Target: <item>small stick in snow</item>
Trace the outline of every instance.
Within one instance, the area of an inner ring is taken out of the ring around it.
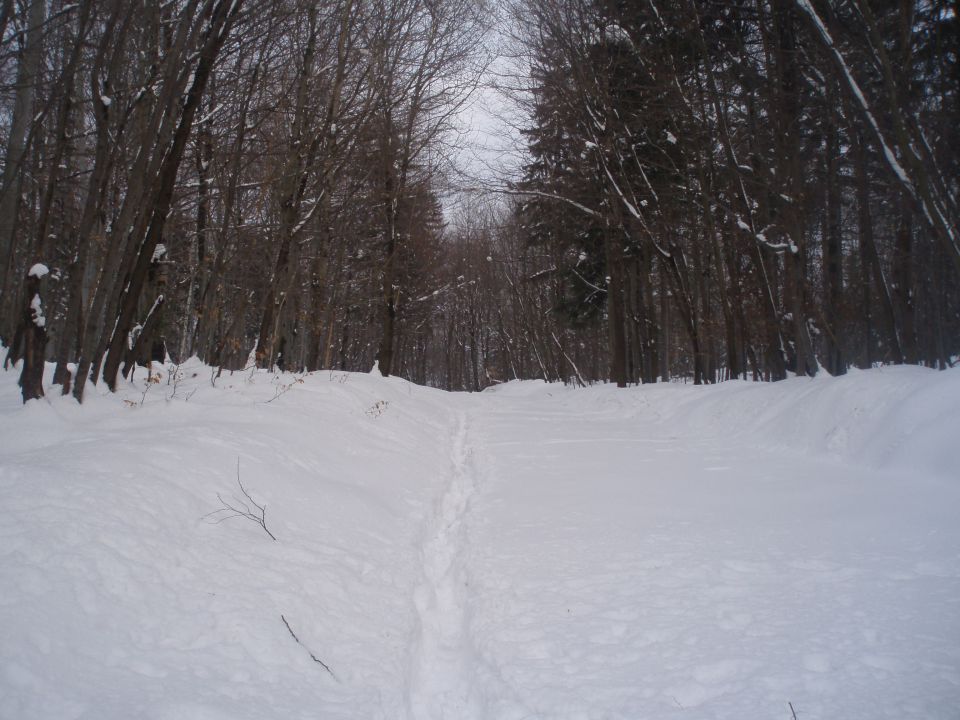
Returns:
[[[240,517],[248,519],[259,525],[274,542],[278,540],[265,524],[265,505],[261,505],[256,502],[242,484],[240,479],[239,458],[237,464],[237,483],[242,493],[257,511],[252,510],[246,502],[234,498],[237,506],[231,504],[224,500],[221,494],[217,492],[217,498],[223,507],[204,516],[204,520],[213,524],[219,524],[229,519]],[[220,516],[221,512],[228,514]]]
[[[303,644],[294,632],[283,614],[281,614],[281,618],[288,631],[295,641],[307,650],[312,660],[321,665],[338,683],[339,681],[328,665],[314,655],[312,651]]]
[[[792,715],[792,720],[798,720],[796,712],[792,705],[792,704],[793,703],[788,701],[788,705],[791,711]]]

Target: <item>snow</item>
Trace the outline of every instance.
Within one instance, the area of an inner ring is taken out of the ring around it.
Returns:
[[[607,42],[614,45],[618,44],[627,46],[629,48],[634,48],[634,44],[630,35],[623,27],[615,23],[610,23],[603,28],[603,39]]]
[[[37,327],[41,328],[45,327],[45,317],[43,313],[42,301],[38,293],[34,295],[30,303],[30,308],[33,322]]]
[[[151,262],[154,263],[161,262],[167,253],[167,249],[164,243],[157,243],[154,250],[151,258]]]
[[[28,277],[34,277],[40,279],[49,274],[49,270],[47,266],[41,263],[36,263],[29,269],[28,273]]]
[[[43,401],[21,405],[14,371],[0,372],[0,488],[6,504],[0,519],[0,719],[72,718],[178,720],[349,718],[481,720],[790,717],[789,701],[802,719],[953,718],[960,699],[960,492],[959,477],[960,372],[898,367],[766,384],[730,382],[708,388],[672,383],[621,390],[607,386],[577,389],[537,382],[505,383],[480,394],[449,394],[374,374],[319,372],[300,377],[251,369],[211,380],[212,370],[193,359],[146,385],[143,372],[114,396],[95,386],[82,406],[51,391]],[[238,517],[215,525],[204,517],[241,495],[242,485],[261,506],[274,543],[257,523]]]
[[[143,329],[143,325],[137,322],[131,329],[127,337],[127,346],[128,350],[132,350],[138,337]]]

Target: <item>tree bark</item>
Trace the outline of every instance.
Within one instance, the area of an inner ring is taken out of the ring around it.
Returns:
[[[838,122],[835,106],[838,99],[832,83],[828,83],[826,98],[825,169],[826,221],[823,236],[823,266],[824,288],[823,317],[826,325],[824,338],[826,369],[830,374],[836,376],[846,372],[846,363],[839,340],[847,335],[843,320],[843,309],[842,230],[840,176]]]
[[[858,214],[858,238],[862,257],[866,265],[864,269],[865,279],[872,277],[880,303],[880,314],[890,358],[896,364],[902,364],[904,360],[899,322],[896,315],[890,289],[885,277],[874,237],[872,215],[870,207],[870,186],[865,141],[860,132],[854,132],[854,152]]]
[[[12,281],[10,277],[23,177],[21,166],[27,151],[27,134],[33,118],[33,106],[38,74],[41,62],[47,1],[43,0],[31,0],[28,13],[23,54],[18,62],[14,103],[7,143],[3,173],[0,179],[0,302],[11,289]],[[0,332],[8,332],[3,327]]]
[[[23,353],[21,374],[19,380],[24,404],[30,399],[38,399],[45,396],[42,383],[45,361],[45,351],[47,340],[46,319],[44,319],[41,292],[41,279],[43,275],[39,273],[30,273],[25,281],[24,305],[21,318],[21,332]]]

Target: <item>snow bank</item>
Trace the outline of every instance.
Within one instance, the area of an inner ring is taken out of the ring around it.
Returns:
[[[511,382],[489,388],[483,393],[504,397],[538,399],[571,409],[582,408],[584,412],[614,412],[637,421],[654,421],[653,431],[661,435],[679,435],[714,440],[727,439],[731,445],[743,444],[785,453],[824,458],[874,468],[899,468],[956,477],[960,466],[960,443],[955,442],[960,421],[960,366],[943,372],[915,366],[893,366],[864,371],[854,369],[844,376],[795,377],[779,383],[736,381],[704,386],[676,383],[647,385],[621,390],[608,385],[596,386],[585,392],[537,381]]]
[[[675,393],[663,395],[654,391],[653,396],[667,405],[659,412],[689,433],[711,437],[723,436],[758,446],[816,456],[824,455],[838,460],[873,467],[895,467],[956,477],[960,468],[960,445],[955,441],[960,423],[960,367],[943,372],[912,366],[902,366],[863,371],[853,370],[841,377],[795,378],[776,384],[739,382],[688,390],[670,402]]]
[[[420,523],[430,506],[433,486],[447,466],[431,449],[447,435],[447,412],[435,391],[368,376],[322,373],[302,378],[255,372],[222,376],[211,388],[211,370],[193,362],[180,367],[180,383],[145,383],[145,372],[114,396],[92,393],[83,407],[50,393],[51,401],[19,406],[14,371],[0,375],[0,489],[5,505],[0,524],[0,717],[16,720],[156,718],[166,720],[333,718],[391,718],[404,700],[404,676],[415,613],[409,601],[417,578],[416,542]],[[274,543],[255,523],[239,518],[212,525],[203,517],[221,507],[216,494],[233,503],[244,500],[237,483],[237,462],[244,487],[266,508],[266,524],[279,540]],[[310,658],[310,651],[332,668],[335,679]],[[298,645],[283,626],[282,614],[304,645]]]

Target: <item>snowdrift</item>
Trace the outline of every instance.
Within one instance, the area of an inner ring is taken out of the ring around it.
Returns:
[[[236,718],[391,717],[381,709],[402,706],[406,653],[414,617],[409,601],[417,569],[415,543],[434,485],[447,469],[443,457],[430,449],[447,435],[447,415],[440,393],[394,380],[330,372],[303,378],[256,372],[222,377],[211,387],[211,369],[188,362],[176,387],[165,378],[145,386],[144,376],[115,395],[92,396],[82,407],[57,396],[18,408],[14,373],[3,374],[0,487],[7,506],[0,527],[0,625],[4,639],[0,647],[0,716],[7,718],[160,718],[167,720]],[[235,506],[246,501],[237,484],[238,460],[241,483],[266,510],[266,525],[279,541],[274,542],[252,521],[206,516],[222,507],[217,494]],[[336,679],[310,658],[310,652],[330,667]],[[281,619],[282,614],[303,645],[296,644]]]
[[[251,371],[214,378],[211,369],[193,361],[147,380],[145,371],[114,395],[94,392],[83,406],[55,395],[20,406],[15,372],[0,373],[0,638],[0,719],[69,718],[187,720],[330,718],[789,718],[788,700],[804,718],[953,718],[960,701],[960,443],[960,371],[891,368],[767,385],[738,382],[703,388],[679,385],[577,390],[531,382],[505,384],[478,395],[449,394],[374,375],[322,372],[300,376]],[[265,528],[225,507],[261,515]]]
[[[718,434],[768,447],[811,455],[821,455],[872,467],[896,467],[957,477],[960,473],[960,448],[956,442],[960,419],[960,371],[941,372],[910,366],[898,366],[865,371],[853,370],[841,377],[796,378],[773,384],[737,382],[714,386],[697,393],[688,393],[673,409],[674,417],[693,433]]]

